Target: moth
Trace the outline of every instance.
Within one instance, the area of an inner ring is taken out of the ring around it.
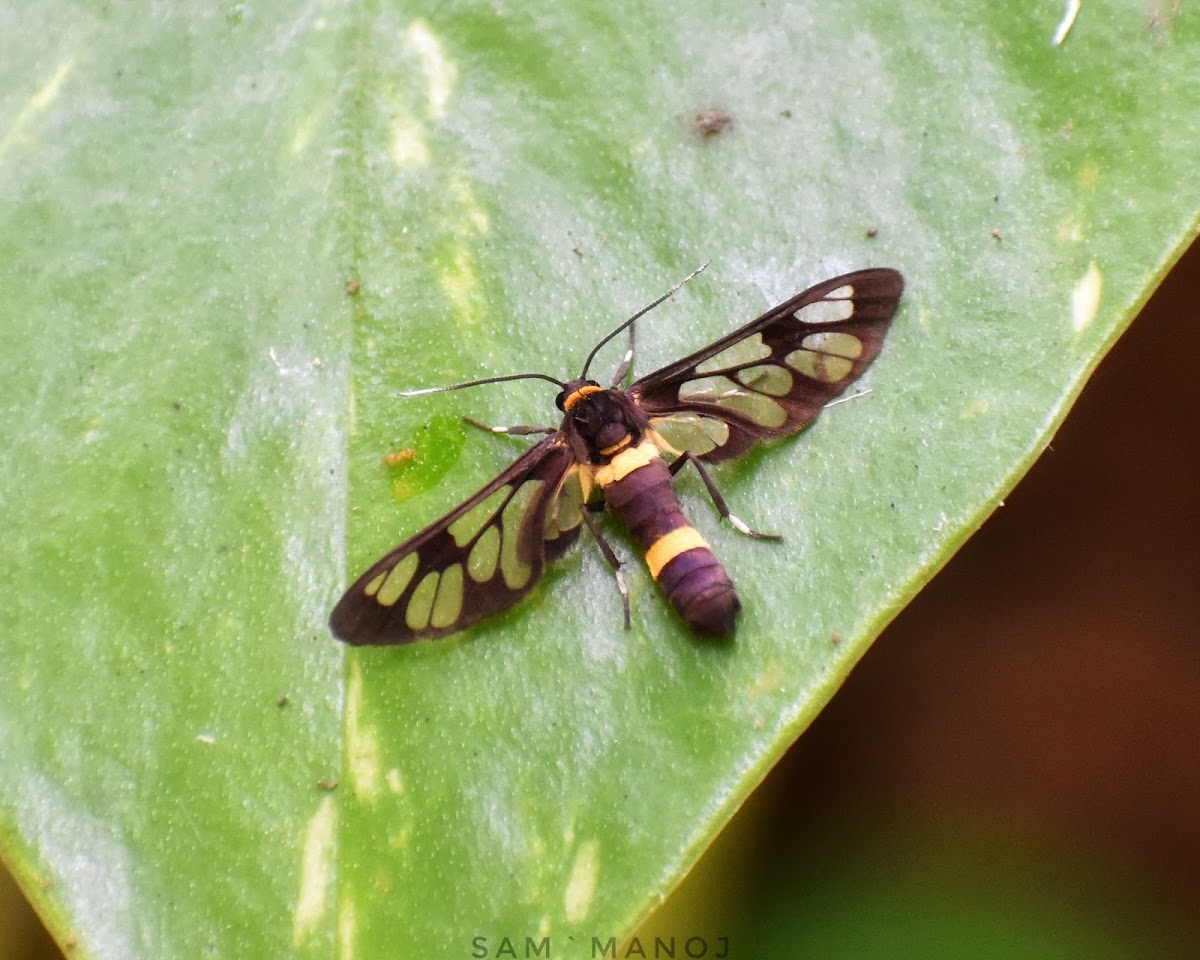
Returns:
[[[556,404],[562,415],[558,427],[491,427],[492,432],[525,435],[547,434],[474,495],[386,554],[357,579],[334,608],[329,625],[335,637],[354,645],[395,644],[447,636],[513,606],[537,585],[546,566],[564,553],[587,525],[615,573],[629,627],[628,592],[617,559],[590,515],[602,506],[618,515],[640,545],[649,571],[678,615],[699,635],[731,635],[740,604],[732,582],[706,542],[685,517],[671,483],[675,473],[690,463],[698,472],[719,514],[744,535],[778,540],[778,536],[756,532],[731,513],[704,466],[740,456],[758,441],[788,437],[812,423],[831,400],[858,379],[878,354],[904,289],[903,276],[893,269],[873,268],[838,276],[815,285],[717,341],[622,388],[632,363],[635,321],[694,277],[698,270],[608,334],[590,352],[578,377],[564,382],[542,374],[522,374],[409,392],[409,396],[516,379],[542,379],[559,386]],[[601,347],[628,328],[629,347],[608,387],[588,378],[588,369]]]

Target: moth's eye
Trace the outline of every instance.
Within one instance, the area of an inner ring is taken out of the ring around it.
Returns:
[[[560,411],[564,411],[565,391],[561,391],[557,396],[555,402],[556,406]]]

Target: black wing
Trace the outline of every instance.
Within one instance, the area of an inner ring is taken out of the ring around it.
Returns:
[[[737,457],[758,440],[794,434],[817,418],[823,407],[862,374],[879,352],[903,290],[903,277],[893,269],[877,268],[855,272],[824,281],[771,310],[739,330],[689,356],[640,379],[631,386],[628,393],[669,443],[711,462]]]
[[[547,561],[558,556],[577,538],[582,520],[582,499],[573,455],[558,434],[540,441],[468,500],[381,558],[350,587],[331,613],[330,628],[337,638],[355,645],[396,644],[448,635],[512,606],[538,583]]]

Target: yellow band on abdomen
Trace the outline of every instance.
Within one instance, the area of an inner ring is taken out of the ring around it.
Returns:
[[[674,529],[654,542],[646,552],[646,563],[653,577],[657,579],[660,572],[671,560],[685,551],[701,547],[708,548],[708,544],[691,525]]]
[[[615,455],[610,463],[595,469],[595,480],[602,489],[619,481],[629,474],[659,458],[657,448],[652,440],[645,439],[636,447],[628,447]]]

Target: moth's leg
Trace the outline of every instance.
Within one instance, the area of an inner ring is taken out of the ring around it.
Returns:
[[[703,482],[721,517],[728,520],[735,529],[750,537],[777,542],[783,539],[780,535],[755,531],[730,512],[726,503],[699,458],[690,452],[686,451],[672,463],[669,469],[671,476],[676,475],[686,463],[690,463],[695,467]]]
[[[621,565],[620,561],[600,532],[588,509],[582,509],[582,515],[598,545],[604,557],[614,572],[616,581],[622,598],[625,629],[631,629],[631,614],[628,590],[620,569]]]
[[[462,419],[467,423],[481,429],[494,434],[513,435],[552,434],[556,432],[558,428],[539,426],[517,425],[506,427],[492,426],[464,415]]]
[[[636,323],[631,323],[628,328],[629,336],[629,341],[627,349],[618,367],[610,388],[616,389],[619,386],[629,373],[632,367],[635,350],[635,331]]]

